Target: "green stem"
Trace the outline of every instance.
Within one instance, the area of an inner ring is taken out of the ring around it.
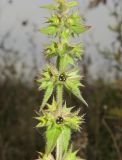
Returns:
[[[59,137],[57,141],[56,154],[56,160],[62,160],[62,144],[61,139],[63,139]],[[59,109],[60,108],[62,107],[63,95],[62,96],[63,92],[63,86],[62,85],[58,85],[57,88],[57,101],[59,105]]]
[[[62,85],[58,85],[57,88],[57,101],[59,105],[60,109],[62,107],[63,95],[62,96],[63,92],[63,86]],[[61,141],[60,136],[57,141],[56,154],[56,160],[62,160],[62,146],[61,143],[62,145]]]
[[[63,85],[61,84],[60,83],[57,87],[57,102],[58,102],[60,109],[62,107],[63,95]]]
[[[56,160],[62,160],[62,155],[63,157],[62,153],[63,155],[62,146],[62,137],[59,137],[57,141],[56,152]],[[60,83],[57,87],[57,101],[59,105],[59,109],[60,108],[62,107],[63,97],[63,85],[61,84]],[[62,58],[58,56],[56,62],[57,68],[60,72],[60,58]],[[62,43],[61,40],[61,36],[59,32],[59,42]],[[60,14],[63,19],[63,13],[62,12],[64,11],[61,10]],[[64,3],[63,0],[62,2]]]
[[[56,155],[56,160],[62,160],[62,155],[63,157],[62,152],[62,144],[61,146],[62,142],[61,143],[62,138],[60,136],[57,141]]]

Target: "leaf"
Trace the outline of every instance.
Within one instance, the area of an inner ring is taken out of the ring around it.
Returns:
[[[48,84],[48,87],[45,92],[44,96],[41,107],[44,107],[47,102],[52,94],[53,90],[53,86],[52,82],[49,86]]]
[[[66,151],[67,153],[68,145],[69,147],[69,143],[71,136],[71,131],[69,127],[63,127],[62,133],[60,135],[58,139],[58,140],[60,143],[60,144],[62,147],[63,155]]]
[[[49,5],[40,6],[40,8],[44,8],[53,10],[58,9],[58,6],[51,4],[47,4]]]
[[[60,135],[62,130],[60,129],[62,128],[60,128],[55,125],[51,127],[49,127],[47,128],[46,135],[46,141],[47,139],[46,148],[46,154],[48,154],[52,152],[56,144],[57,140]]]
[[[47,34],[51,35],[55,34],[57,30],[56,26],[50,26],[42,28],[41,27],[40,32],[41,32],[45,34]]]
[[[73,33],[74,31],[77,35],[78,34],[82,33],[88,30],[88,27],[87,27],[83,25],[74,25],[72,26],[71,26]]]
[[[78,84],[74,84],[73,82],[66,82],[66,85],[65,83],[66,88],[70,91],[79,99],[87,106],[88,106],[88,105],[84,99],[83,98],[80,92],[80,90],[77,85]]]
[[[73,7],[77,5],[77,2],[75,1],[71,1],[73,2],[69,2],[67,3],[68,7]]]

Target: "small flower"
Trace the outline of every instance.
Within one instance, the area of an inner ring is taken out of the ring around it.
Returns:
[[[57,116],[56,123],[58,124],[62,124],[63,122],[63,118],[59,116],[58,118]]]
[[[59,81],[66,81],[66,76],[64,74],[60,74],[59,77]]]

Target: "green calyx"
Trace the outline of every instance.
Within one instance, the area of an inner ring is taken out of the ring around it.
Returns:
[[[81,19],[81,17],[79,16],[77,11],[72,12],[74,13],[64,14],[60,14],[60,12],[54,12],[54,14],[52,14],[52,16],[47,19],[48,26],[45,27],[40,29],[40,33],[41,32],[45,34],[54,35],[54,37],[57,37],[57,35],[61,35],[60,36],[62,40],[62,43],[68,42],[68,41],[71,35],[73,38],[76,35],[78,35],[86,31],[90,28],[89,26],[85,26]],[[65,38],[65,42],[64,40]]]
[[[58,71],[56,67],[52,65],[47,65],[47,66],[43,71],[37,81],[39,84],[39,89],[41,90],[45,90],[44,98],[41,105],[43,108],[52,94],[55,88],[61,85],[67,89],[70,92],[83,102],[86,106],[87,104],[83,98],[80,92],[80,87],[84,87],[83,86],[80,81],[83,77],[77,73],[80,71],[76,68],[72,69],[68,71],[64,71],[64,66],[62,67],[62,71]]]
[[[70,61],[67,61],[67,65],[70,64],[75,65],[75,60],[80,59],[81,59],[81,57],[83,53],[83,47],[82,43],[72,44],[70,44],[66,43],[62,45],[59,43],[55,41],[52,41],[50,45],[45,49],[45,56],[48,58],[53,58],[57,56],[61,56],[60,57],[62,60],[65,56],[66,59],[66,55],[68,57],[71,59],[72,59],[72,64]],[[67,59],[68,60],[68,58]]]
[[[64,127],[67,127],[71,129],[78,130],[80,131],[80,123],[81,125],[84,121],[83,116],[78,116],[79,110],[75,112],[72,112],[73,107],[70,108],[66,106],[66,102],[62,108],[59,108],[59,104],[56,102],[54,98],[53,99],[52,104],[47,104],[47,109],[43,110],[42,109],[42,113],[41,116],[40,116],[36,118],[39,122],[37,126],[36,127],[38,128],[43,127],[47,126],[45,127],[51,127],[49,126],[60,128],[60,130],[63,130]]]
[[[79,112],[79,110],[74,112],[72,112],[73,106],[72,108],[68,108],[66,105],[66,102],[62,108],[59,108],[59,103],[58,105],[54,98],[53,97],[53,101],[52,104],[47,104],[47,108],[46,110],[42,110],[42,115],[36,118],[39,122],[37,126],[36,127],[38,128],[43,127],[47,127],[46,133],[46,137],[47,141],[45,152],[46,150],[46,154],[50,154],[52,152],[56,145],[57,140],[59,139],[63,139],[64,140],[59,143],[62,143],[63,148],[62,148],[64,153],[67,151],[69,144],[71,133],[71,129],[80,131],[80,126],[83,122],[84,124],[84,116],[78,116]]]

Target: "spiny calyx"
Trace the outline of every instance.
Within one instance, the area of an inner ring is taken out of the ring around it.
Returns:
[[[82,81],[83,76],[80,75],[79,72],[78,68],[71,69],[67,71],[59,71],[55,66],[51,65],[47,65],[43,71],[42,72],[40,77],[39,77],[37,81],[39,84],[39,89],[42,90],[46,90],[45,93],[41,106],[44,107],[52,94],[56,87],[58,87],[60,85],[64,86],[65,88],[73,94],[86,105],[87,105],[86,101],[83,98],[80,91],[80,87],[84,87],[83,86],[80,81],[81,79]]]
[[[39,122],[37,126],[37,128],[44,127],[44,126],[48,126],[52,125],[51,126],[55,125],[55,126],[60,124],[61,130],[63,130],[63,127],[67,127],[71,129],[79,130],[80,132],[80,126],[83,122],[84,124],[84,119],[83,117],[85,116],[78,116],[79,112],[79,110],[78,110],[74,112],[72,112],[72,109],[75,107],[67,107],[66,103],[64,104],[62,108],[59,108],[58,104],[55,100],[54,97],[52,103],[53,104],[47,104],[48,109],[46,110],[42,110],[42,112],[41,116],[35,118],[39,120]]]

